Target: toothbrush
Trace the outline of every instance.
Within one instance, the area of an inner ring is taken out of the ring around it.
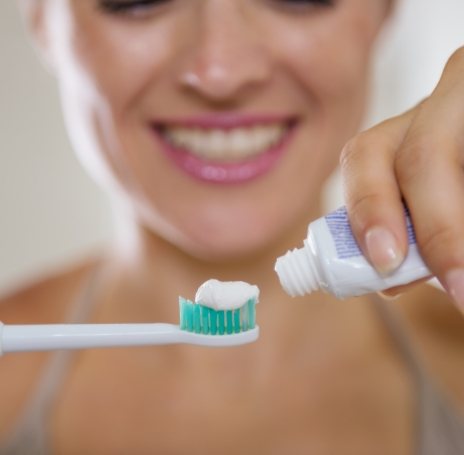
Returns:
[[[21,352],[66,349],[79,349],[176,344],[189,344],[216,347],[235,346],[253,342],[259,337],[259,327],[255,325],[255,302],[251,298],[241,309],[217,311],[192,302],[180,297],[179,301],[180,313],[180,325],[160,323],[108,324],[77,324],[7,325],[0,322],[0,355],[13,352]]]

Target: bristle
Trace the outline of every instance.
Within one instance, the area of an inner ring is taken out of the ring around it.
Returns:
[[[219,323],[219,334],[222,335],[225,333],[225,311],[223,310],[221,310],[217,312],[217,315]]]
[[[202,334],[219,335],[239,333],[255,328],[255,299],[250,299],[243,307],[233,310],[215,310],[200,304],[196,304],[186,299],[179,297],[180,323],[180,328],[187,331]]]
[[[210,331],[210,321],[209,308],[202,306],[200,306],[201,314],[201,332],[204,334],[208,334]]]
[[[210,331],[211,335],[216,335],[218,331],[218,315],[213,312],[213,310],[210,310]]]
[[[234,332],[236,333],[240,333],[241,329],[241,319],[240,315],[241,311],[240,309],[237,309],[233,311],[234,321]]]

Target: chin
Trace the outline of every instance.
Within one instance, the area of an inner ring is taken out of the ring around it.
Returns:
[[[248,223],[232,223],[225,225],[201,225],[201,219],[196,223],[185,223],[181,226],[171,226],[167,228],[166,224],[164,229],[160,229],[160,226],[150,226],[150,230],[156,239],[163,240],[189,256],[200,261],[218,263],[226,263],[249,260],[267,250],[275,237],[273,232],[269,232],[269,228],[255,222],[253,227]]]
[[[213,231],[191,232],[185,245],[184,249],[193,256],[201,260],[219,263],[249,261],[261,256],[272,248],[275,244],[279,236],[275,229],[269,229],[268,225],[260,227],[258,223],[251,228],[244,226],[228,226],[227,229]]]
[[[143,215],[143,224],[160,240],[164,240],[186,254],[201,261],[220,263],[243,261],[250,261],[277,250],[298,222],[299,209],[288,204],[284,207],[276,201],[269,202],[269,198],[260,198],[259,201],[249,196],[220,197],[213,194],[203,204],[197,201],[183,206],[174,203],[172,207],[161,207],[165,210],[155,210],[156,204],[145,204]]]
[[[198,260],[218,264],[230,264],[240,262],[246,262],[251,261],[262,255],[267,249],[265,244],[260,244],[245,242],[242,239],[236,242],[231,241],[218,244],[212,243],[200,245],[196,244],[184,245],[180,247],[188,254]]]

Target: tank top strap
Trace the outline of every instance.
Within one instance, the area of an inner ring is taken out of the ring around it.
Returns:
[[[49,415],[61,386],[70,367],[74,352],[69,350],[61,350],[53,353],[42,373],[33,396],[25,408],[11,437],[4,445],[0,446],[0,455],[22,455],[28,453],[36,455],[45,455],[49,453],[48,446],[48,429]],[[84,281],[74,303],[71,307],[70,312],[66,318],[66,322],[78,324],[87,321],[93,308],[94,297],[102,267],[96,264]]]
[[[408,332],[395,308],[379,296],[373,293],[371,299],[399,352],[412,376],[415,390],[415,446],[417,455],[453,455],[464,454],[464,417],[452,403],[445,391],[441,389],[425,367],[414,341]]]
[[[423,363],[420,359],[420,356],[416,347],[397,311],[389,302],[376,293],[369,296],[383,324],[390,336],[395,346],[409,371],[412,375],[415,381],[419,383],[424,380],[427,376],[424,369]]]

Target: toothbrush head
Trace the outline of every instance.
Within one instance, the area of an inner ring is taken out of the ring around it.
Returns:
[[[256,299],[252,298],[246,301],[245,304],[238,308],[227,310],[217,310],[198,303],[195,303],[180,296],[179,300],[180,318],[180,329],[186,331],[198,334],[220,336],[238,334],[257,329],[256,324]]]

